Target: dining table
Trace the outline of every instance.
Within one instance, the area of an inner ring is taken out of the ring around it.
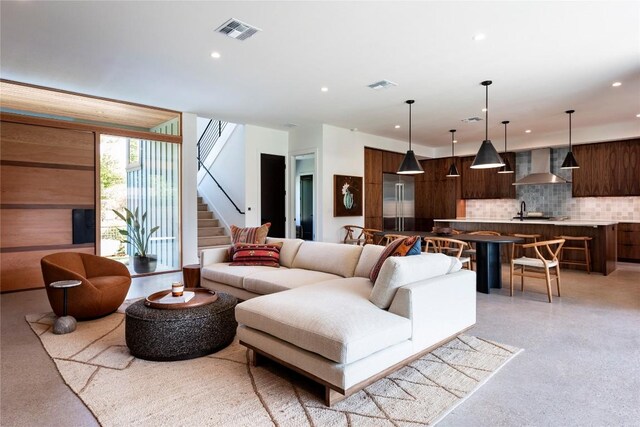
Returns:
[[[381,239],[386,234],[393,234],[411,236],[419,236],[424,240],[425,237],[444,237],[459,240],[467,243],[472,242],[476,244],[476,291],[482,293],[489,294],[491,288],[502,288],[502,275],[500,249],[500,245],[505,244],[521,243],[525,240],[521,237],[467,234],[446,235],[423,231],[382,231],[374,234]]]

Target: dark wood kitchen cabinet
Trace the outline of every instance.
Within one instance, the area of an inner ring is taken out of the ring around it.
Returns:
[[[624,261],[640,263],[640,223],[618,223],[618,260]]]
[[[640,138],[631,140],[579,145],[573,146],[573,152],[580,167],[572,171],[572,197],[640,196]]]
[[[512,199],[516,198],[515,186],[513,184],[515,180],[515,174],[498,174],[498,168],[484,169],[471,169],[470,167],[474,160],[475,156],[461,157],[460,159],[462,167],[460,169],[462,185],[462,199],[501,199],[505,198]],[[512,166],[515,167],[515,153],[500,154],[506,157]]]
[[[425,172],[422,176],[421,180],[416,179],[416,218],[423,218],[427,220],[423,229],[431,229],[433,219],[456,218],[457,200],[460,199],[461,189],[461,182],[460,178],[446,177],[450,165],[452,161],[452,158],[427,159],[420,162]],[[459,170],[461,166],[460,159],[456,159],[456,164]],[[427,222],[431,219],[431,223]]]

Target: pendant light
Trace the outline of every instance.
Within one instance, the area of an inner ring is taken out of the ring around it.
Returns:
[[[486,88],[485,124],[485,139],[476,155],[475,159],[470,167],[474,169],[479,169],[494,168],[504,166],[504,163],[496,150],[488,138],[488,86],[492,84],[492,81],[487,80],[480,83]]]
[[[413,151],[411,148],[411,132],[412,128],[411,121],[411,106],[416,101],[412,100],[408,100],[404,102],[409,105],[409,149],[405,155],[403,160],[396,174],[417,174],[424,173],[424,171],[420,164],[417,160]]]
[[[506,155],[507,151],[507,125],[510,121],[502,121],[503,126],[504,124],[505,132],[505,136],[504,138],[505,144],[503,160],[504,162],[504,166],[499,169],[498,173],[503,174],[512,174],[515,172],[514,171],[511,167]]]
[[[455,163],[454,148],[454,140],[455,142],[454,136],[456,131],[457,130],[454,129],[450,130],[450,131],[452,135],[451,139],[452,139],[451,143],[452,157],[452,162],[449,169],[447,174],[446,177],[459,177],[460,175]]]
[[[571,123],[571,116],[576,110],[568,110],[564,112],[569,115],[569,151],[567,154],[561,167],[561,169],[576,169],[580,167],[575,158],[572,152],[571,129],[572,128]]]

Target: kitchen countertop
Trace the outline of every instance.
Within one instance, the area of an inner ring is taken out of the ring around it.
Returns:
[[[481,223],[491,223],[514,224],[522,223],[523,224],[539,224],[548,225],[571,226],[582,226],[586,227],[593,226],[604,226],[617,224],[619,221],[601,220],[562,220],[558,221],[550,220],[540,220],[528,219],[521,221],[518,219],[490,219],[475,218],[471,219],[435,219],[434,222]],[[634,222],[632,221],[621,221],[619,222]]]

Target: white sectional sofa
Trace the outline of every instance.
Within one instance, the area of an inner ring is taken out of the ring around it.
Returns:
[[[326,386],[325,403],[329,405],[363,388],[458,335],[476,323],[476,289],[474,272],[460,269],[459,260],[440,254],[427,254],[390,258],[385,261],[375,284],[370,281],[369,274],[385,247],[374,245],[361,246],[269,238],[266,243],[282,242],[280,268],[253,266],[229,266],[226,248],[204,250],[201,257],[201,286],[234,295],[244,301],[235,308],[240,342],[251,350],[255,364],[263,355],[299,372]]]

